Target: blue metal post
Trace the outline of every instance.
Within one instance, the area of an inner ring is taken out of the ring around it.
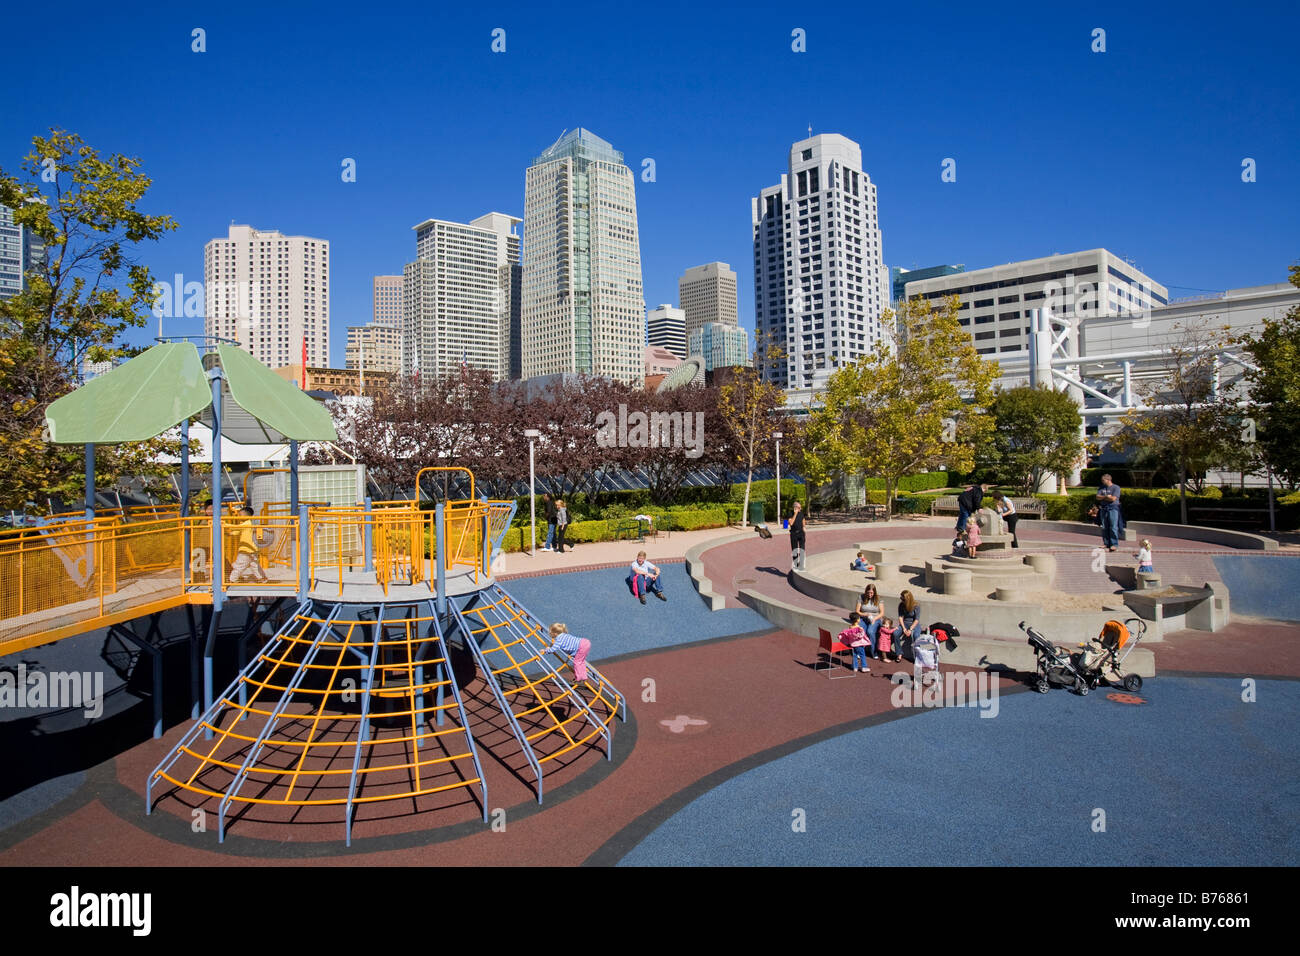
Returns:
[[[180,487],[182,516],[189,513],[190,483],[189,440],[189,419],[182,421],[180,426],[181,456],[181,470]]]
[[[485,511],[481,520],[481,561],[482,571],[485,577],[491,575],[491,543],[489,535],[490,526],[489,519],[489,513]]]
[[[367,496],[364,500],[364,506],[365,516],[363,529],[364,565],[365,571],[374,572],[373,551],[373,529],[371,521],[372,503],[371,497]]]
[[[298,538],[299,584],[298,598],[301,603],[307,601],[310,588],[310,538],[308,522],[308,506],[300,506],[298,510],[299,521]]]
[[[290,440],[290,513],[297,513],[299,506],[299,477],[298,468],[299,464],[298,445],[297,440]]]
[[[213,520],[212,529],[212,566],[213,610],[218,613],[223,605],[223,588],[224,566],[223,562],[222,515],[224,509],[221,486],[222,369],[217,366],[208,371],[212,389],[212,401],[213,425],[211,439]]]
[[[448,601],[447,603],[445,564],[446,545],[445,510],[444,502],[439,501],[435,507],[435,530],[436,552],[434,556],[435,572],[437,617],[440,624],[446,619]]]
[[[95,460],[95,444],[88,442],[85,446],[85,515],[87,519],[93,518],[95,503],[95,480],[94,476]]]

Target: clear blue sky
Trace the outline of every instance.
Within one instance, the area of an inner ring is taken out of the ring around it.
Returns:
[[[335,3],[138,5],[62,4],[57,19],[37,4],[11,4],[6,12],[6,92],[0,126],[0,167],[14,172],[33,135],[56,125],[77,132],[101,151],[138,155],[154,181],[145,208],[174,216],[181,228],[143,254],[157,278],[202,280],[202,245],[235,222],[331,241],[332,359],[341,365],[346,326],[371,319],[371,276],[398,272],[414,255],[413,224],[430,217],[464,221],[491,210],[522,215],[525,166],[566,128],[585,126],[621,150],[638,177],[638,208],[646,303],[676,302],[678,276],[687,267],[720,258],[739,275],[741,323],[753,329],[749,199],[783,173],[790,144],[812,130],[841,133],[861,143],[865,169],[878,186],[885,263],[909,267],[960,262],[971,268],[1099,246],[1128,257],[1175,295],[1283,281],[1300,254],[1300,142],[1295,55],[1300,19],[1294,2],[1253,4],[1240,10],[1219,4],[894,4],[875,12],[856,4],[721,6],[657,2],[541,5]],[[201,332],[201,320],[170,320],[167,333]],[[957,159],[957,183],[939,180],[944,157]],[[193,27],[206,29],[207,53],[190,52]],[[340,181],[345,156],[357,160],[357,183]],[[491,53],[491,31],[506,30],[506,53]],[[790,50],[794,28],[806,30],[807,53]],[[657,182],[639,181],[645,157],[656,162]],[[1240,180],[1245,157],[1257,162],[1257,182]],[[1106,30],[1106,53],[1090,51],[1096,27]]]

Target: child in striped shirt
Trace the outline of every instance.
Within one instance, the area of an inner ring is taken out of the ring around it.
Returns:
[[[549,632],[552,642],[542,653],[554,653],[558,650],[570,654],[575,677],[579,681],[585,681],[587,677],[587,670],[586,659],[592,643],[587,639],[579,639],[568,632],[566,624],[558,621],[550,625]]]

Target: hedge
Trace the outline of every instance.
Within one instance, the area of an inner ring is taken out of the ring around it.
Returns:
[[[930,489],[950,487],[949,480],[950,476],[948,471],[938,471],[905,476],[899,479],[895,492],[913,492],[926,491]],[[885,490],[885,480],[878,478],[865,478],[864,487],[869,491],[873,490],[880,491]]]
[[[662,527],[664,519],[670,516],[672,520],[672,529],[684,531],[725,527],[730,523],[723,505],[714,508],[660,510],[656,517],[656,525]],[[614,540],[617,528],[622,518],[576,521],[567,526],[566,541],[578,543],[608,541]],[[522,525],[513,526],[507,531],[502,543],[503,550],[509,552],[526,551],[531,540],[529,525],[526,520]],[[544,542],[547,528],[543,521],[538,521],[538,547]],[[655,508],[645,512],[655,514]]]

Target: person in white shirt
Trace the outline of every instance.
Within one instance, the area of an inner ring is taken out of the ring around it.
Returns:
[[[1144,573],[1154,573],[1151,544],[1149,540],[1145,539],[1140,542],[1140,547],[1139,552],[1135,555],[1138,565],[1138,571]]]
[[[628,581],[634,593],[643,605],[647,603],[646,598],[647,591],[654,593],[662,601],[666,601],[659,578],[661,573],[659,568],[647,560],[646,551],[639,551],[636,560],[632,563]]]
[[[1016,534],[1016,525],[1018,517],[1014,503],[1000,491],[993,494],[996,512],[1002,517],[1008,530],[1012,536],[1012,548],[1018,548],[1018,538]]]

